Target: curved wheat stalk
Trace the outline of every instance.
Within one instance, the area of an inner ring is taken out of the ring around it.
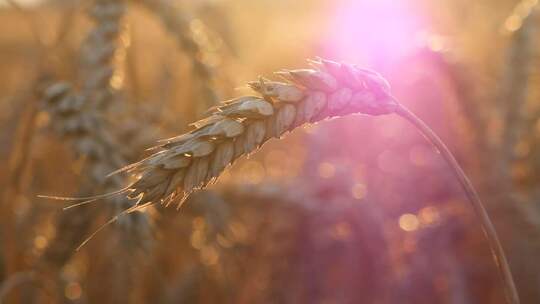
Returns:
[[[488,214],[483,205],[480,198],[471,182],[453,155],[440,138],[420,119],[409,110],[400,104],[396,110],[396,114],[404,118],[416,127],[430,142],[434,146],[435,146],[449,166],[460,183],[476,214],[481,223],[484,234],[489,243],[493,255],[505,287],[505,293],[509,303],[516,304],[520,302],[516,287],[514,282],[508,262],[494,226],[490,219]]]

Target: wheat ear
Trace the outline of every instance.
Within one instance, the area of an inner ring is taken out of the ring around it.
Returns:
[[[165,140],[155,148],[160,150],[137,163],[128,166],[118,171],[126,171],[135,175],[137,180],[126,189],[129,197],[138,199],[138,204],[145,205],[159,202],[166,205],[176,202],[180,206],[188,195],[216,180],[223,170],[236,159],[252,152],[272,137],[277,137],[303,124],[356,113],[372,115],[379,115],[395,113],[406,119],[422,132],[440,152],[458,179],[482,224],[503,279],[508,299],[512,304],[519,303],[517,291],[503,250],[494,227],[473,186],[449,150],[429,127],[392,97],[387,81],[377,73],[350,65],[320,59],[312,62],[314,69],[287,70],[276,73],[284,78],[287,82],[274,82],[262,78],[248,85],[261,96],[246,96],[228,101],[211,109],[208,117],[193,124],[195,128],[191,132]]]
[[[355,113],[364,113],[374,115],[392,113],[396,104],[389,91],[389,84],[377,73],[349,65],[323,60],[311,62],[316,69],[286,70],[276,73],[285,78],[287,82],[274,82],[262,78],[248,85],[262,96],[247,96],[227,101],[211,109],[209,116],[193,124],[194,130],[186,134],[165,140],[157,147],[160,151],[137,163],[128,166],[118,171],[128,171],[139,177],[127,190],[131,198],[137,197],[141,205],[160,202],[167,205],[176,201],[179,206],[191,192],[204,187],[215,180],[228,165],[241,156],[249,154],[271,138],[277,137],[301,125],[339,116]]]

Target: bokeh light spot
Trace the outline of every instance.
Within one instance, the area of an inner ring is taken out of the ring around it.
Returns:
[[[430,225],[434,224],[439,220],[440,216],[438,211],[435,207],[429,206],[431,207],[426,207],[421,210],[420,211],[418,217],[420,222],[424,225]]]
[[[196,249],[199,250],[203,247],[206,242],[206,238],[205,231],[206,223],[204,219],[205,218],[199,217],[195,217],[192,222],[193,230],[190,239],[191,246]]]
[[[367,193],[367,186],[361,183],[357,183],[353,185],[351,189],[352,196],[356,199],[360,200],[364,198],[366,198],[365,197]]]
[[[118,90],[122,88],[124,82],[124,78],[120,75],[118,74],[114,74],[110,81],[111,88],[112,87]]]
[[[420,223],[416,215],[408,213],[401,215],[399,219],[399,225],[402,230],[409,232],[414,231],[418,229]]]
[[[44,249],[47,245],[48,242],[46,237],[39,235],[34,240],[34,245],[36,249]]]
[[[202,230],[194,230],[191,235],[190,241],[193,248],[199,250],[202,248],[205,243],[205,236]]]
[[[507,30],[512,32],[517,30],[521,27],[522,23],[522,19],[517,15],[512,15],[507,19],[505,23],[505,27]]]

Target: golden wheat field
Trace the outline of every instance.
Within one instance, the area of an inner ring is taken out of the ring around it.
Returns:
[[[535,0],[0,0],[0,303],[208,303],[411,304],[540,304],[540,4]]]

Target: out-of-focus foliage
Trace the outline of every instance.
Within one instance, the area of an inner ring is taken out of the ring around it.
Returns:
[[[461,189],[435,151],[405,122],[396,117],[351,117],[308,127],[265,145],[259,152],[229,169],[211,189],[195,194],[181,210],[157,208],[147,210],[126,229],[122,219],[101,232],[77,253],[74,248],[111,216],[109,201],[63,211],[64,203],[37,198],[37,194],[72,195],[101,193],[103,185],[97,186],[87,168],[91,158],[73,147],[73,139],[54,131],[55,116],[42,104],[50,83],[69,82],[75,93],[83,92],[88,79],[81,58],[95,23],[87,17],[97,1],[44,1],[0,0],[0,217],[0,303],[10,303],[505,303],[503,289],[487,244]],[[114,91],[107,107],[98,107],[100,126],[118,142],[116,153],[129,160],[137,160],[158,139],[180,134],[208,105],[208,91],[226,100],[247,91],[243,83],[284,67],[303,67],[305,58],[318,56],[374,68],[390,80],[396,96],[432,126],[450,146],[477,186],[501,236],[523,303],[540,304],[540,190],[540,9],[536,0],[480,0],[476,1],[314,0],[202,0],[198,1],[134,0],[125,2],[125,13],[112,59],[103,64],[114,72],[106,85]],[[138,225],[151,225],[152,233],[134,234]],[[167,6],[166,10],[153,9],[152,3]]]

